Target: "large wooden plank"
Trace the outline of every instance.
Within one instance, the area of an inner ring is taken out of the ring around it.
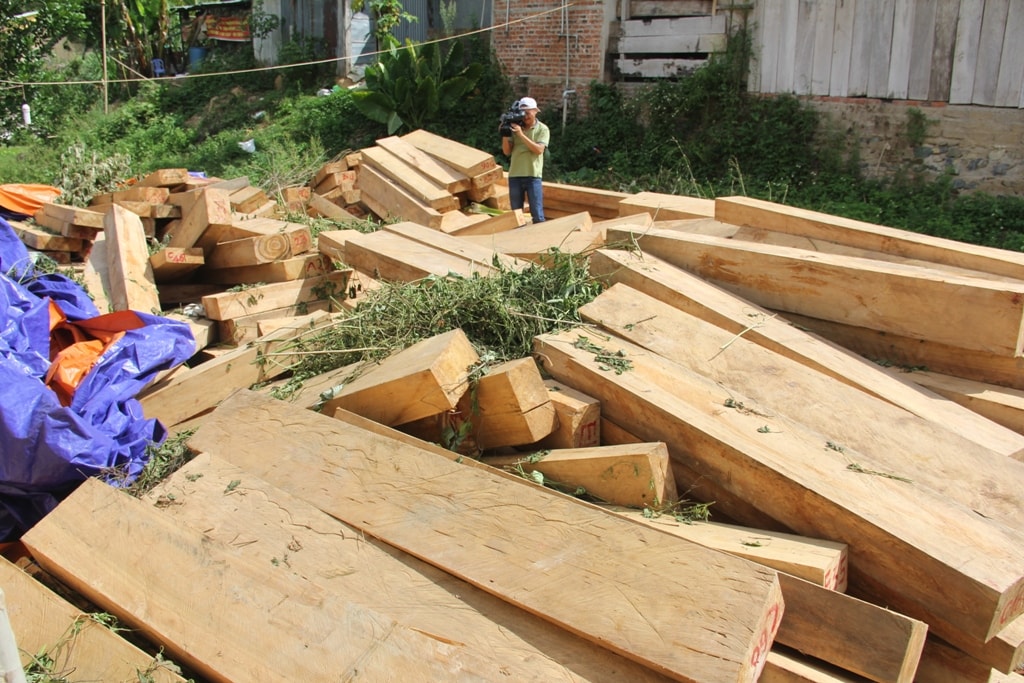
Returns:
[[[200,273],[197,279],[213,284],[236,285],[286,282],[323,276],[336,270],[329,255],[311,252],[297,256],[259,265],[220,269],[204,268]]]
[[[131,212],[115,205],[105,218],[104,230],[109,281],[110,301],[115,311],[134,310],[150,314],[158,314],[162,311],[149,254],[147,240],[139,217]]]
[[[548,257],[548,252],[555,249],[563,253],[586,253],[593,249],[605,245],[604,231],[595,228],[589,213],[584,212],[529,225],[514,230],[485,235],[471,235],[461,238],[486,248],[495,250],[516,258],[542,264]]]
[[[650,214],[655,221],[675,219],[713,217],[715,208],[714,200],[650,192],[640,192],[622,200],[619,205],[619,215],[623,216],[646,212]]]
[[[602,508],[670,534],[771,567],[831,591],[844,592],[847,586],[848,572],[847,546],[841,543],[719,522],[680,520],[670,513],[660,514],[602,504]]]
[[[596,683],[610,678],[648,683],[664,683],[670,679],[585,640],[409,555],[394,551],[300,499],[219,458],[200,453],[145,498],[179,523],[201,530],[206,539],[235,546],[239,553],[259,563],[310,577],[332,594],[353,596],[367,607],[457,647],[491,654],[511,679],[536,681],[567,680]],[[234,481],[238,481],[239,495],[224,495]]]
[[[313,333],[330,318],[326,313],[316,312],[295,319],[291,325],[277,330],[249,344],[230,351],[214,360],[207,361],[146,388],[138,397],[146,417],[159,419],[166,426],[170,427],[209,410],[236,390],[267,381],[287,372],[302,356],[287,353],[288,349],[295,350],[295,339]]]
[[[202,297],[202,303],[207,317],[213,320],[225,320],[241,316],[250,315],[264,311],[341,294],[345,288],[348,275],[346,271],[333,271],[324,275],[296,280],[255,286],[239,291],[228,291]]]
[[[664,230],[652,229],[641,235],[620,230],[609,231],[609,243],[635,240],[642,249],[765,307],[979,351],[1007,357],[1020,356],[1024,350],[1021,334],[1024,320],[1024,283],[999,282],[951,275],[931,269],[783,247],[737,242],[729,239]]]
[[[544,618],[663,673],[685,681],[755,680],[762,668],[783,609],[775,573],[750,563],[636,526],[578,502],[509,480],[490,470],[466,466],[336,420],[248,392],[240,392],[211,413],[190,440],[191,447],[220,455],[367,533]],[[494,515],[493,501],[501,501],[502,514]],[[643,572],[636,572],[637,557],[643,557]],[[544,581],[532,580],[543,567]],[[261,455],[269,449],[276,455],[269,459]]]
[[[1024,529],[1024,464],[995,454],[954,433],[791,360],[624,285],[618,283],[579,310],[582,318],[634,343],[753,400],[771,415],[783,414],[842,446],[856,450],[864,468],[900,473],[987,518],[1003,522],[1010,528]]]
[[[409,142],[397,136],[392,136],[375,140],[378,146],[387,150],[417,169],[421,173],[447,189],[452,194],[468,190],[471,186],[470,178],[465,174],[454,169],[421,150]]]
[[[928,99],[935,101],[947,101],[952,103],[951,84],[954,66],[954,50],[957,45],[958,17],[962,0],[936,0],[935,29],[934,46],[932,52],[932,62],[934,67],[931,71],[929,82]]]
[[[623,283],[684,311],[708,321],[735,335],[742,334],[745,338],[828,376],[902,408],[936,425],[940,425],[1002,455],[1014,455],[1024,450],[1023,438],[929,392],[923,392],[901,373],[886,370],[843,347],[807,332],[805,328],[793,325],[776,315],[651,255],[612,250],[599,250],[591,255],[591,273],[608,283]],[[1024,359],[1015,360],[1024,368]]]
[[[835,15],[832,55],[829,83],[829,95],[835,97],[847,97],[850,93],[850,75],[853,46],[854,14],[856,6],[856,2],[838,2]]]
[[[715,219],[727,223],[766,229],[894,255],[1009,277],[1024,281],[1024,254],[937,237],[752,198],[735,196],[715,198]]]
[[[972,104],[991,106],[995,104],[999,73],[1003,52],[1004,37],[1007,26],[1007,19],[1010,0],[985,0],[974,78],[974,86],[972,96]],[[1017,37],[1013,37],[1012,42],[1016,43]]]
[[[462,258],[494,268],[498,267],[513,270],[522,270],[530,263],[478,244],[443,233],[409,221],[385,225],[384,230],[398,234],[406,238]]]
[[[229,192],[223,189],[204,188],[187,193],[178,193],[172,197],[177,198],[183,195],[193,195],[185,199],[181,199],[182,217],[168,233],[167,246],[188,248],[196,245],[205,230],[211,225],[230,225],[232,221]]]
[[[278,233],[255,236],[219,242],[206,257],[206,264],[213,268],[230,268],[254,266],[288,258],[291,254],[291,243],[286,235]]]
[[[126,641],[114,631],[87,615],[8,560],[0,556],[0,583],[4,588],[2,595],[6,600],[6,614],[9,618],[21,657],[21,666],[30,667],[35,663],[32,658],[48,658],[53,662],[52,671],[56,674],[73,673],[76,680],[111,681],[145,680],[163,683],[170,683],[184,680],[172,670],[166,661],[159,660]],[[5,679],[14,681],[13,674],[5,672]]]
[[[95,479],[88,480],[22,539],[42,565],[81,593],[164,646],[172,656],[210,680],[283,680],[328,681],[357,676],[376,681],[395,677],[405,680],[498,680],[502,668],[493,658],[413,629],[361,604],[361,596],[330,593],[312,579],[243,556],[227,543],[215,543],[149,505]]]
[[[927,371],[915,371],[908,373],[909,379],[1018,433],[1024,434],[1024,391],[999,386]]]
[[[361,201],[382,220],[396,219],[413,221],[429,227],[438,229],[442,227],[442,213],[434,209],[414,196],[399,185],[370,166],[360,167],[356,186],[361,190]]]
[[[351,411],[385,425],[396,425],[452,410],[469,388],[470,371],[480,360],[474,347],[461,329],[457,328],[414,344],[365,369],[359,377],[348,382],[321,406],[321,413],[332,416],[339,408]]]
[[[410,282],[432,275],[443,277],[453,274],[469,277],[475,274],[486,275],[495,271],[489,262],[484,262],[441,250],[394,232],[383,230],[372,233],[353,235],[345,241],[345,263],[360,271],[371,274],[375,279],[404,282]]]
[[[225,228],[221,233],[222,239],[228,240],[274,234],[281,234],[286,236],[290,243],[290,252],[293,257],[307,252],[312,248],[313,242],[309,226],[300,223],[268,218],[257,218],[241,219],[236,217],[231,226]]]
[[[926,622],[939,633],[961,633],[980,642],[988,640],[1024,611],[1024,548],[1017,531],[988,519],[908,478],[906,469],[887,477],[885,472],[863,473],[855,468],[862,455],[806,428],[740,394],[622,340],[604,340],[598,352],[589,349],[587,330],[536,336],[534,348],[550,375],[602,400],[603,414],[645,440],[664,440],[674,460],[684,460],[700,474],[748,501],[799,534],[841,541],[849,545],[851,587],[870,580],[901,604],[900,612]],[[596,354],[621,354],[633,367],[618,375],[602,370]],[[716,507],[736,522],[749,524],[745,511],[717,500]],[[677,485],[684,490],[691,483],[677,478]]]
[[[994,101],[995,106],[1006,107],[1020,107],[1022,96],[1024,92],[1024,52],[1017,42],[1024,33],[1024,4],[1017,2],[1009,4],[1003,41]]]
[[[952,70],[948,103],[953,104],[972,104],[973,98],[985,3],[985,0],[961,0],[958,14]]]
[[[497,163],[493,155],[486,152],[437,135],[423,129],[418,129],[400,137],[401,139],[469,177],[480,175],[496,167]]]
[[[447,188],[436,183],[430,178],[420,174],[416,168],[383,147],[370,147],[362,149],[362,163],[360,167],[360,174],[368,167],[373,167],[386,177],[399,184],[415,197],[434,209],[441,212],[459,209],[459,201]]]

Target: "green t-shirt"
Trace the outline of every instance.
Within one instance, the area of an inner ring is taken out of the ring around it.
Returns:
[[[531,152],[518,136],[513,136],[509,172],[509,177],[543,177],[543,168],[544,154],[537,155]],[[534,142],[544,145],[546,151],[550,138],[549,128],[538,119],[530,129],[524,129],[525,135]]]

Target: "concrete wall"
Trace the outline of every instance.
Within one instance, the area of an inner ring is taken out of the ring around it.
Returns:
[[[865,98],[808,98],[805,102],[827,116],[829,122],[843,132],[859,141],[863,168],[868,177],[890,176],[901,168],[912,167],[921,169],[931,178],[952,171],[954,186],[965,191],[978,191],[996,195],[1024,195],[1024,111],[1019,109],[902,101],[887,101]],[[907,139],[908,109],[917,108],[927,123],[923,145],[911,146]]]

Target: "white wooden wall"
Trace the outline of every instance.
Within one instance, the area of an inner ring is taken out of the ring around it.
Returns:
[[[754,92],[843,97],[865,97],[935,101],[1003,107],[1024,108],[1024,0],[754,0],[752,22],[755,62],[751,65],[750,90]]]

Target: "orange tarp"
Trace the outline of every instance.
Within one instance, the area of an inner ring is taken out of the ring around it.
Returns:
[[[53,202],[61,194],[61,190],[55,187],[39,184],[0,184],[0,206],[10,211],[32,217],[46,202]]]

